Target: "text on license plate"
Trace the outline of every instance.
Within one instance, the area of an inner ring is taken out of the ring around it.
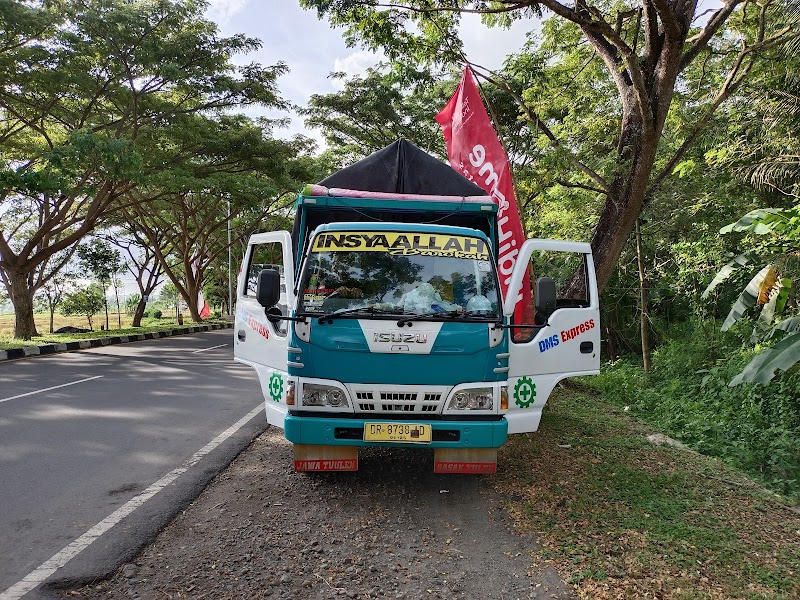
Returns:
[[[431,427],[426,424],[392,423],[365,423],[363,437],[364,441],[385,441],[398,442],[427,443],[431,442]]]

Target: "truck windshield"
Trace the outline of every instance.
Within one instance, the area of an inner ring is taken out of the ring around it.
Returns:
[[[304,313],[331,315],[346,312],[354,317],[396,318],[400,316],[419,315],[436,320],[438,312],[443,320],[460,318],[496,320],[500,318],[496,274],[485,240],[472,236],[380,231],[322,232],[314,239],[301,284],[303,292],[300,311]]]

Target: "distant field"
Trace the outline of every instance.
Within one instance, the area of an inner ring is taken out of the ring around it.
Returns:
[[[87,333],[67,334],[49,334],[49,314],[35,314],[35,320],[39,335],[30,340],[26,341],[13,338],[14,322],[14,315],[0,314],[0,350],[47,344],[68,342],[122,335],[131,335],[175,329],[180,327],[175,317],[158,319],[150,318],[143,319],[141,328],[131,328],[131,317],[122,314],[121,320],[122,328],[118,328],[117,313],[109,314],[109,329],[106,331],[99,329],[105,326],[105,319],[93,320],[94,330]],[[69,325],[88,329],[88,324],[85,318],[56,315],[54,319],[54,330]],[[212,319],[203,319],[203,324],[229,324],[227,319]],[[185,314],[183,326],[188,327],[194,324]]]
[[[88,329],[88,322],[85,317],[77,316],[72,316],[68,317],[58,314],[54,315],[54,330],[67,326],[79,327]],[[14,314],[0,314],[0,337],[13,336],[15,321]],[[49,314],[45,313],[36,313],[34,316],[38,334],[45,334],[49,333]],[[98,316],[93,319],[93,329],[99,331],[101,326],[105,327],[105,316]],[[117,312],[109,314],[109,329],[114,330],[118,328]],[[127,328],[131,327],[132,317],[126,314],[121,314],[122,328]],[[175,318],[170,319],[165,317],[159,321],[166,323],[171,322],[175,323]],[[147,322],[152,322],[152,320],[144,320]]]

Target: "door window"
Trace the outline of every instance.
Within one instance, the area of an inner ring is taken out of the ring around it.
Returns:
[[[537,312],[535,307],[536,301],[536,278],[547,277],[553,279],[556,289],[556,310],[572,307],[577,308],[588,307],[590,303],[586,264],[586,255],[573,252],[543,251],[534,251],[531,256],[529,265],[530,281],[530,292],[522,309],[522,322],[514,323],[520,325],[534,324],[540,326],[547,322],[547,315]],[[515,343],[526,343],[532,340],[539,330],[534,328],[514,329],[512,338]]]
[[[265,269],[272,269],[278,271],[280,275],[281,289],[280,298],[277,305],[283,315],[288,315],[288,309],[282,244],[276,241],[253,245],[249,263],[247,268],[243,294],[248,297],[255,298],[259,272]],[[286,332],[287,321],[279,321],[273,325],[277,333],[283,336]]]

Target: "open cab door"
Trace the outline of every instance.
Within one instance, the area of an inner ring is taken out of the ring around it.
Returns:
[[[590,245],[586,243],[533,239],[523,243],[515,265],[504,304],[504,315],[512,319],[512,327],[509,339],[508,388],[509,408],[505,416],[509,425],[508,434],[537,431],[543,408],[556,383],[567,377],[599,374],[600,364],[600,337],[599,300],[594,265]],[[531,286],[531,306],[523,307],[526,323],[513,323],[515,302],[524,286]],[[576,270],[583,275],[584,282],[583,289],[567,294],[564,285]],[[525,273],[532,273],[537,276],[535,282]]]
[[[286,396],[288,380],[288,321],[269,319],[266,310],[279,310],[284,316],[294,304],[294,269],[291,237],[287,231],[258,234],[251,236],[237,283],[237,297],[234,336],[234,357],[236,361],[249,365],[256,370],[265,400],[266,417],[269,424],[283,428],[287,411]],[[271,279],[275,286],[281,288],[273,290],[278,301],[271,307],[263,307],[256,295],[260,275],[263,270],[274,271]]]

